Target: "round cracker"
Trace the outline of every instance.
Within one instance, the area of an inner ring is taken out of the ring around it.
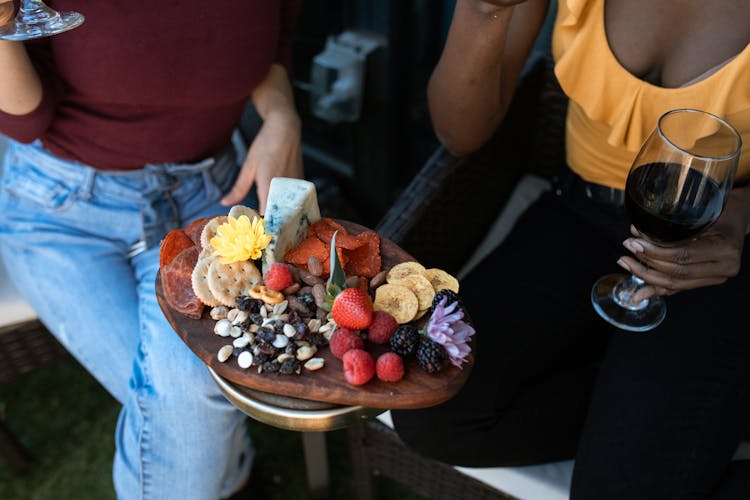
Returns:
[[[457,279],[445,271],[437,268],[431,268],[426,270],[422,273],[431,283],[435,292],[437,292],[443,289],[447,289],[457,293],[459,292],[459,283]]]
[[[418,309],[420,310],[429,309],[435,296],[435,291],[431,283],[426,277],[421,274],[409,274],[400,279],[396,280],[390,283],[405,286],[411,290],[414,293],[418,300]]]
[[[210,241],[216,234],[217,228],[228,220],[228,216],[217,216],[211,219],[203,228],[201,235],[201,247],[204,248],[212,249]]]
[[[216,259],[213,254],[215,249],[211,248],[202,248],[199,254],[198,259],[198,260],[205,259]]]
[[[413,261],[408,262],[404,262],[397,264],[390,269],[386,277],[386,281],[389,283],[393,283],[408,275],[415,274],[422,274],[426,268],[417,262]]]
[[[238,218],[242,215],[247,216],[252,223],[253,218],[260,217],[257,211],[249,207],[242,205],[234,205],[230,210],[228,214],[229,217]]]
[[[234,307],[237,295],[240,295],[255,284],[260,282],[262,278],[260,273],[255,265],[250,261],[242,261],[229,264],[222,264],[218,259],[214,259],[209,267],[207,275],[207,282],[212,295],[224,305],[230,307]]]
[[[419,302],[415,294],[406,286],[394,284],[384,284],[377,288],[375,292],[375,299],[373,302],[373,311],[381,310],[390,313],[396,320],[400,324],[408,323],[413,320],[418,311]]]
[[[208,271],[212,262],[217,260],[210,256],[207,257],[199,258],[193,270],[191,279],[192,283],[192,287],[195,294],[203,303],[211,307],[215,307],[223,304],[212,294],[208,284]]]

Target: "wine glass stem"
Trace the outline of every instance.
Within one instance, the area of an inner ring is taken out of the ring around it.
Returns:
[[[50,8],[41,0],[23,0],[23,1],[19,9],[18,19],[26,25],[32,25],[46,23],[60,15],[54,10]]]
[[[614,301],[619,305],[627,309],[636,311],[644,308],[648,306],[649,300],[645,299],[638,302],[634,301],[634,296],[639,289],[646,283],[643,280],[632,274],[629,279],[624,279],[613,288],[612,292]]]

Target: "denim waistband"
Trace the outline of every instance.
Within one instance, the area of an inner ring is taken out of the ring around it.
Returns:
[[[103,170],[72,160],[60,158],[46,151],[38,140],[28,145],[16,144],[12,151],[31,163],[43,167],[45,171],[60,179],[68,181],[72,184],[79,186],[77,196],[86,200],[94,190],[124,201],[141,202],[144,193],[158,189],[174,190],[177,186],[177,181],[183,177],[199,174],[208,175],[212,169],[236,161],[234,148],[230,145],[214,156],[195,162],[179,163],[175,162],[153,163],[146,164],[142,168],[124,171]],[[118,179],[118,183],[107,182],[97,183],[97,176]]]
[[[141,205],[142,238],[131,247],[130,257],[158,244],[167,232],[183,225],[174,195],[180,189],[181,179],[201,175],[207,199],[219,199],[222,194],[214,179],[226,177],[225,170],[237,168],[236,150],[230,145],[213,157],[191,163],[177,163],[171,162],[146,164],[141,168],[128,171],[113,171],[97,169],[85,164],[60,158],[43,149],[39,140],[29,145],[11,144],[11,153],[40,168],[57,178],[76,186],[76,194],[79,199],[88,200],[94,193]]]

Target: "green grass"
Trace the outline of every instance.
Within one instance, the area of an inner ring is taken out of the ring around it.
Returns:
[[[7,500],[94,500],[115,499],[110,472],[115,448],[113,437],[120,405],[73,359],[68,359],[20,378],[0,388],[0,417],[19,440],[35,457],[35,466],[25,475],[15,475],[7,464],[0,460],[0,499]],[[284,500],[308,498],[302,446],[299,433],[282,430],[248,420],[257,451],[253,475],[254,499]],[[329,499],[354,499],[355,493],[346,430],[326,433],[331,481]],[[377,499],[416,500],[420,498],[404,486],[383,478],[377,478]]]

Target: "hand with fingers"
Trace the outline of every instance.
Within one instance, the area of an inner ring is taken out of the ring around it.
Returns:
[[[730,197],[727,207],[720,219],[710,228],[693,239],[671,245],[660,245],[648,239],[633,226],[630,227],[633,237],[625,240],[623,244],[634,256],[623,256],[618,261],[619,265],[646,282],[646,286],[639,290],[634,298],[635,302],[654,296],[665,296],[692,289],[720,284],[737,275],[740,269],[744,241],[746,237],[748,223],[743,214],[746,209],[740,208],[747,203],[734,200]]]
[[[286,70],[278,64],[273,64],[266,78],[257,87],[251,97],[252,102],[263,120],[263,124],[250,146],[248,152],[237,179],[231,190],[221,201],[222,205],[229,206],[241,203],[255,183],[259,202],[259,212],[264,215],[271,179],[275,177],[303,178],[303,167],[301,147],[301,122],[295,108],[291,87]]]
[[[266,210],[266,203],[271,179],[275,177],[282,177],[303,178],[303,172],[299,122],[289,118],[285,119],[266,119],[251,145],[237,180],[231,191],[222,201],[223,205],[230,206],[241,202],[255,183],[259,201],[259,213],[264,214]]]

